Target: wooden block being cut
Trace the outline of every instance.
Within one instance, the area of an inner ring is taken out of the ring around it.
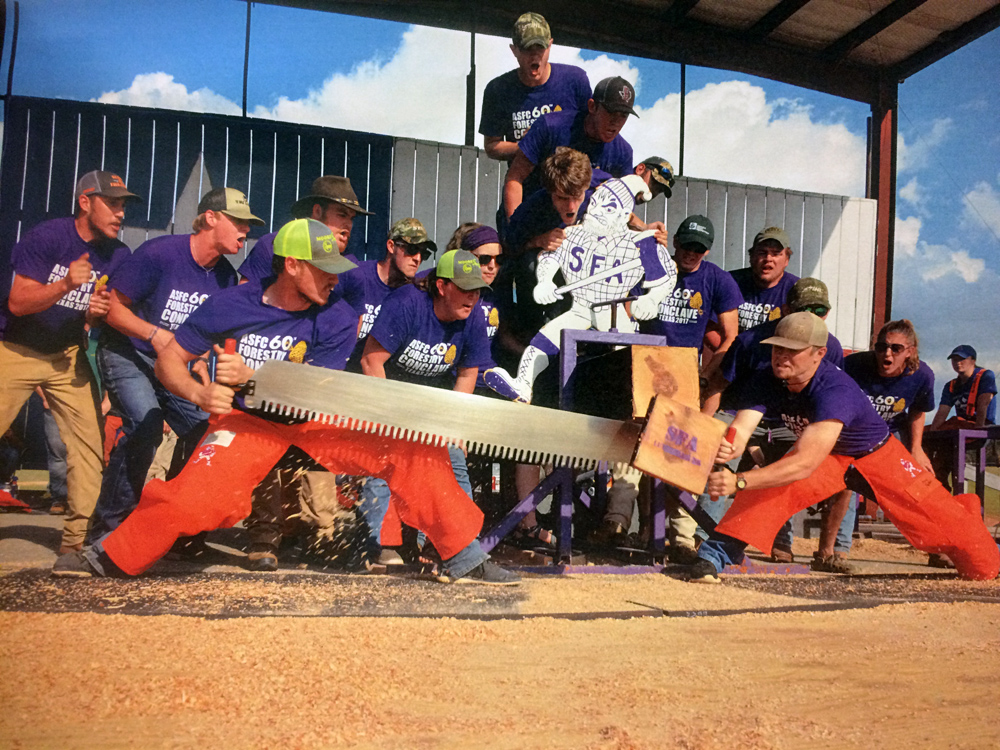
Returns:
[[[726,424],[665,396],[656,396],[637,446],[632,465],[643,472],[694,494],[703,492],[720,445],[727,428]]]
[[[652,396],[662,395],[695,409],[700,408],[700,397],[697,349],[689,347],[672,347],[639,345],[632,347],[633,397],[633,416],[644,417]]]

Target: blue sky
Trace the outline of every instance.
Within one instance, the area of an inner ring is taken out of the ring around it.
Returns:
[[[955,343],[973,343],[983,365],[1000,367],[1000,128],[1000,31],[994,31],[904,82],[900,88],[900,160],[893,316],[913,319],[922,337],[921,353],[941,379],[951,375],[945,358]],[[468,66],[468,34],[267,5],[254,5],[248,108],[253,115],[457,143],[464,135],[464,81]],[[14,82],[15,94],[235,113],[241,106],[245,5],[235,0],[21,0],[21,23]],[[869,109],[865,105],[774,82],[711,69],[688,68],[686,173],[691,176],[856,196],[863,195],[865,131]],[[592,81],[618,73],[636,82],[640,119],[629,122],[624,132],[639,156],[655,152],[677,162],[679,65],[559,47],[558,28],[553,59],[583,65]],[[477,45],[478,88],[514,64],[505,39],[478,36]],[[1,70],[6,74],[14,9],[8,3],[8,33]]]

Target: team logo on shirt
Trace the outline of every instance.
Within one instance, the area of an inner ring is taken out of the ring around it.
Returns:
[[[700,292],[682,288],[677,288],[664,300],[659,309],[659,318],[665,322],[685,324],[695,323],[704,312],[703,305],[703,298]]]
[[[84,311],[88,310],[91,294],[95,291],[101,291],[95,286],[100,283],[97,270],[92,269],[89,280],[76,289],[72,290],[59,299],[56,304],[76,311]],[[69,267],[57,263],[50,272],[48,283],[60,281],[68,275]],[[103,277],[106,284],[107,277]]]
[[[305,358],[307,347],[306,342],[290,335],[277,334],[273,336],[252,333],[242,336],[238,343],[238,352],[248,367],[255,370],[268,360],[284,360],[301,363]]]
[[[548,113],[562,111],[560,104],[553,106],[549,104],[518,111],[512,113],[512,122],[514,137],[514,141],[518,141],[522,139],[533,123],[541,116]]]
[[[443,341],[432,345],[415,339],[409,342],[398,358],[397,365],[408,373],[417,376],[436,376],[448,371],[458,355],[456,346]]]
[[[891,395],[885,395],[873,396],[869,394],[868,397],[873,406],[881,418],[887,422],[890,422],[894,416],[905,411],[907,403],[904,397],[895,397]]]
[[[490,308],[488,315],[487,322],[489,326],[495,327],[499,325],[499,314],[497,308],[493,307],[494,308]]]
[[[211,295],[199,291],[187,292],[181,290],[173,289],[170,294],[160,316],[159,325],[170,330],[175,330]]]

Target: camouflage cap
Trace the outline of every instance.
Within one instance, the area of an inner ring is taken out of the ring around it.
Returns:
[[[774,240],[780,243],[782,248],[790,248],[790,241],[789,236],[781,227],[768,227],[759,232],[754,238],[753,247],[767,240]]]
[[[640,162],[650,170],[653,180],[658,184],[658,188],[652,185],[649,187],[654,188],[653,192],[657,193],[661,192],[668,198],[672,196],[672,188],[675,183],[675,175],[672,165],[666,160],[661,157],[656,156],[652,156]]]
[[[445,252],[437,263],[436,274],[438,278],[449,279],[462,290],[469,291],[490,286],[483,280],[479,259],[469,251],[460,249]]]
[[[436,243],[429,239],[427,232],[421,222],[415,218],[410,217],[397,220],[392,226],[389,235],[389,239],[395,241],[402,241],[410,245],[425,247],[429,249],[433,252],[437,251]]]
[[[532,12],[528,12],[521,15],[515,23],[512,35],[512,43],[519,48],[524,49],[534,46],[549,47],[551,38],[550,28],[546,20],[542,15]]]
[[[795,312],[811,306],[822,306],[829,309],[832,307],[829,300],[828,289],[825,283],[817,278],[809,277],[804,277],[795,282],[789,291],[787,299],[788,306]]]

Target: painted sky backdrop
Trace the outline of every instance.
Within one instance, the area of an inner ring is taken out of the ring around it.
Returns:
[[[935,370],[940,385],[953,375],[945,359],[956,343],[972,343],[986,367],[1000,366],[1000,30],[990,33],[904,82],[900,88],[898,201],[893,316],[912,318],[921,336],[921,355]],[[466,33],[266,5],[253,5],[247,112],[253,116],[453,143],[465,140],[465,79],[469,66],[470,42]],[[246,4],[237,0],[20,0],[21,19],[13,89],[16,94],[234,114],[241,112]],[[689,67],[684,171],[688,176],[853,196],[864,195],[867,105],[774,82],[712,69]],[[581,65],[594,83],[607,75],[621,75],[636,84],[638,119],[631,117],[623,132],[639,158],[656,153],[678,163],[680,70],[679,65],[560,46],[557,27],[551,60]],[[486,82],[515,65],[507,38],[476,36],[477,113]],[[13,17],[11,2],[1,71],[6,73]]]

